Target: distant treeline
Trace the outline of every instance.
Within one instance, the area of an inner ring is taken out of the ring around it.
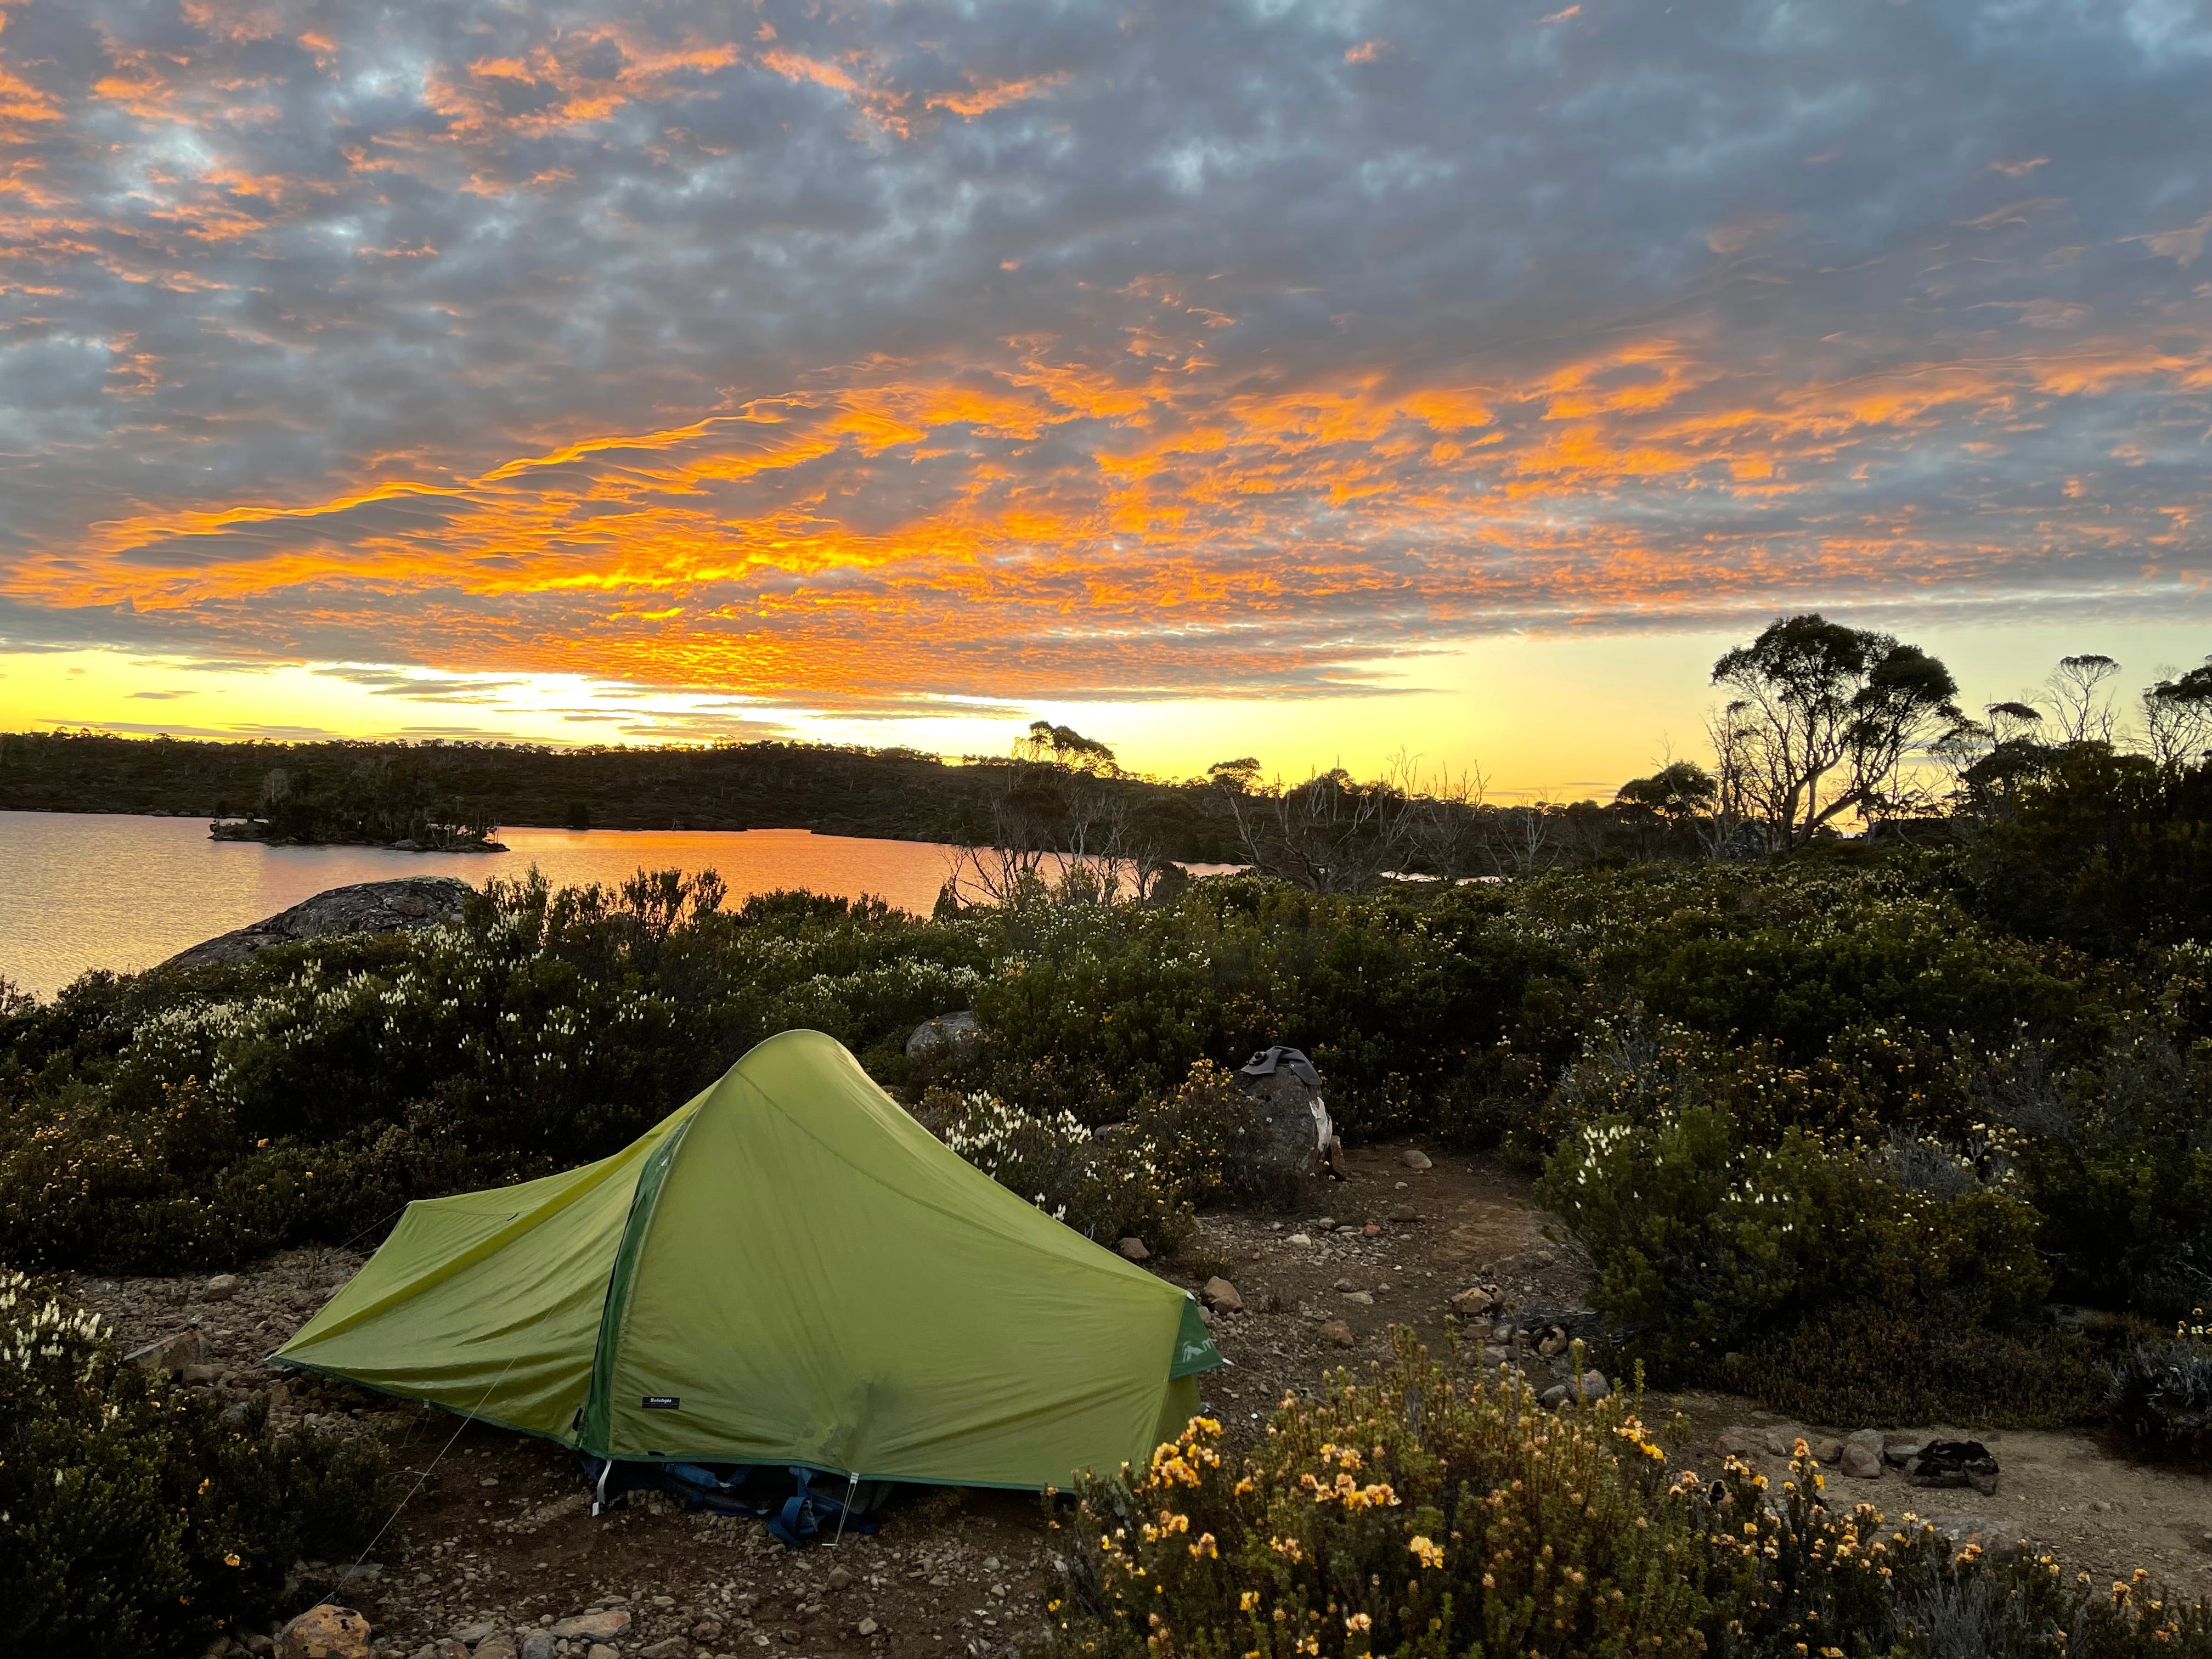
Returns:
[[[726,830],[788,827],[829,834],[969,844],[994,839],[1010,794],[1031,774],[1066,769],[1017,759],[961,765],[915,751],[769,742],[658,749],[559,749],[507,743],[219,742],[58,732],[0,734],[0,809],[267,817],[293,828],[284,839],[374,840],[403,834],[414,817],[457,825]],[[1234,818],[1206,784],[1170,785],[1116,775],[1085,776],[1085,795],[1110,799],[1119,817],[1167,858],[1192,862],[1238,862]],[[1030,805],[1048,836],[1055,802],[1046,793]],[[362,800],[397,802],[394,814],[356,807]],[[301,816],[301,804],[312,804],[320,817]]]

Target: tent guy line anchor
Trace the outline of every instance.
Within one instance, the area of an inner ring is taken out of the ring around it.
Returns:
[[[472,1413],[464,1413],[453,1433],[417,1477],[416,1480],[352,1565],[356,1570],[364,1563],[409,1503],[420,1491],[443,1457],[471,1422],[477,1420]],[[512,1369],[515,1358],[512,1358],[477,1403],[479,1409]],[[330,1594],[326,1594],[315,1606],[331,1605]]]

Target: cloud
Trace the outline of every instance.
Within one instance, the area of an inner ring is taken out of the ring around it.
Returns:
[[[2212,134],[2194,37],[2131,9],[1882,8],[1852,24],[1745,0],[1491,17],[1397,0],[1342,9],[814,7],[525,8],[459,0],[397,11],[351,0],[148,10],[107,0],[16,0],[0,40],[0,637],[243,661],[403,662],[372,690],[466,705],[550,673],[732,695],[733,720],[774,706],[864,713],[983,700],[1338,695],[1449,641],[1499,629],[1689,626],[1814,604],[1999,616],[2203,607],[2212,337],[2201,293]]]

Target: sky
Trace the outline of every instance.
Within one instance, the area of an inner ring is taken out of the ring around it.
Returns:
[[[1811,608],[1938,649],[1972,702],[2020,696],[2068,650],[2118,656],[2136,684],[2211,651],[2212,4],[2172,0],[1711,0],[1711,3],[829,3],[0,0],[0,724],[246,736],[331,732],[640,742],[785,735],[998,753],[1036,716],[1074,723],[1146,769],[1179,775],[1241,753],[1287,775],[1406,753],[1483,771],[1503,791],[1579,797],[1700,744],[1712,659],[1776,616]]]

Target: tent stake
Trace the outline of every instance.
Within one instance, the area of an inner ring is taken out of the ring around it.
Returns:
[[[838,1528],[830,1547],[835,1547],[840,1543],[854,1495],[856,1492],[859,1477],[855,1472],[849,1475],[848,1490],[844,1502],[842,1505]]]

